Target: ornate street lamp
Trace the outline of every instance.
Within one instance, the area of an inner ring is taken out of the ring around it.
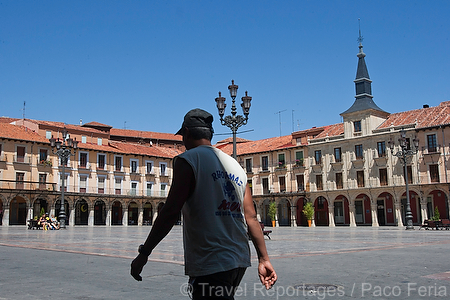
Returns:
[[[219,92],[219,97],[215,98],[220,117],[221,124],[228,127],[232,130],[233,136],[233,157],[235,160],[237,156],[236,147],[236,135],[238,128],[242,126],[247,124],[248,119],[249,111],[251,104],[252,97],[248,96],[248,92],[246,90],[244,98],[243,96],[241,106],[243,110],[244,116],[237,115],[236,109],[235,100],[237,93],[238,86],[234,84],[234,80],[232,80],[232,84],[228,86],[232,100],[231,115],[223,117],[224,115],[226,105],[225,102],[225,98],[221,96],[221,92]]]
[[[400,134],[400,138],[398,139],[400,146],[400,150],[394,154],[394,142],[391,137],[388,143],[392,154],[398,157],[401,161],[404,167],[404,171],[406,191],[406,213],[405,217],[406,221],[406,230],[414,230],[413,223],[413,216],[411,210],[409,190],[408,179],[408,172],[407,167],[408,159],[410,158],[418,152],[419,142],[416,136],[413,140],[413,146],[414,147],[410,148],[407,142],[405,129],[401,129]]]
[[[64,129],[62,133],[63,138],[61,142],[58,137],[57,141],[53,136],[49,140],[52,148],[52,152],[58,156],[60,160],[62,167],[62,172],[61,181],[62,185],[61,196],[61,202],[60,211],[58,217],[60,224],[60,228],[66,228],[66,219],[64,198],[65,186],[65,167],[68,161],[68,159],[71,155],[75,155],[75,151],[77,148],[78,142],[71,138],[66,139],[68,132]]]

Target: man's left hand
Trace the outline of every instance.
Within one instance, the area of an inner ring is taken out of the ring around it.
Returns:
[[[134,279],[138,281],[142,281],[142,278],[140,274],[141,273],[143,268],[147,262],[148,261],[148,257],[144,255],[140,254],[132,261],[131,266],[131,275]]]

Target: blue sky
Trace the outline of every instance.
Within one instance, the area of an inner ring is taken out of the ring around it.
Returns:
[[[165,132],[177,132],[186,111],[198,107],[210,111],[215,117],[214,127],[217,135],[212,142],[228,137],[229,129],[220,125],[215,100],[220,90],[227,99],[226,114],[230,114],[231,102],[227,88],[233,78],[238,86],[238,113],[242,114],[239,101],[246,91],[253,97],[248,124],[241,128],[239,137],[255,140],[289,134],[293,131],[342,122],[339,114],[353,105],[355,93],[353,80],[356,74],[358,43],[358,21],[360,17],[364,49],[375,103],[382,109],[391,113],[419,108],[424,104],[435,106],[450,99],[449,69],[450,1],[304,1],[93,1],[7,1],[0,2],[0,115],[20,118],[26,101],[25,118],[73,123],[97,121],[118,128]]]

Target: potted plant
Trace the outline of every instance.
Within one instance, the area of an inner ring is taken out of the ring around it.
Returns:
[[[311,227],[311,220],[313,219],[314,213],[314,208],[311,202],[307,202],[304,206],[304,207],[302,211],[305,216],[307,219],[308,223],[308,227]]]
[[[440,219],[440,214],[437,206],[435,206],[434,212],[434,216],[432,218],[433,221],[439,221]]]
[[[272,227],[275,227],[276,214],[277,210],[277,206],[275,201],[274,201],[269,204],[269,210],[268,214],[272,222]]]

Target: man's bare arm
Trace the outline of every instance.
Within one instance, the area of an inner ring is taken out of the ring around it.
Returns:
[[[244,199],[244,209],[245,219],[247,223],[248,227],[248,231],[257,253],[259,262],[258,268],[258,272],[260,279],[261,283],[268,289],[272,287],[277,280],[277,276],[275,271],[270,261],[267,251],[264,238],[254,207],[250,189],[247,183]]]
[[[195,177],[191,166],[183,159],[176,159],[174,163],[173,179],[171,188],[170,190],[165,204],[159,213],[144,244],[144,251],[150,253],[169,232],[177,221],[180,212],[184,204],[192,193],[195,186]],[[140,274],[148,259],[146,256],[139,254],[133,261],[131,265],[131,275],[137,280],[141,282],[142,278]]]

